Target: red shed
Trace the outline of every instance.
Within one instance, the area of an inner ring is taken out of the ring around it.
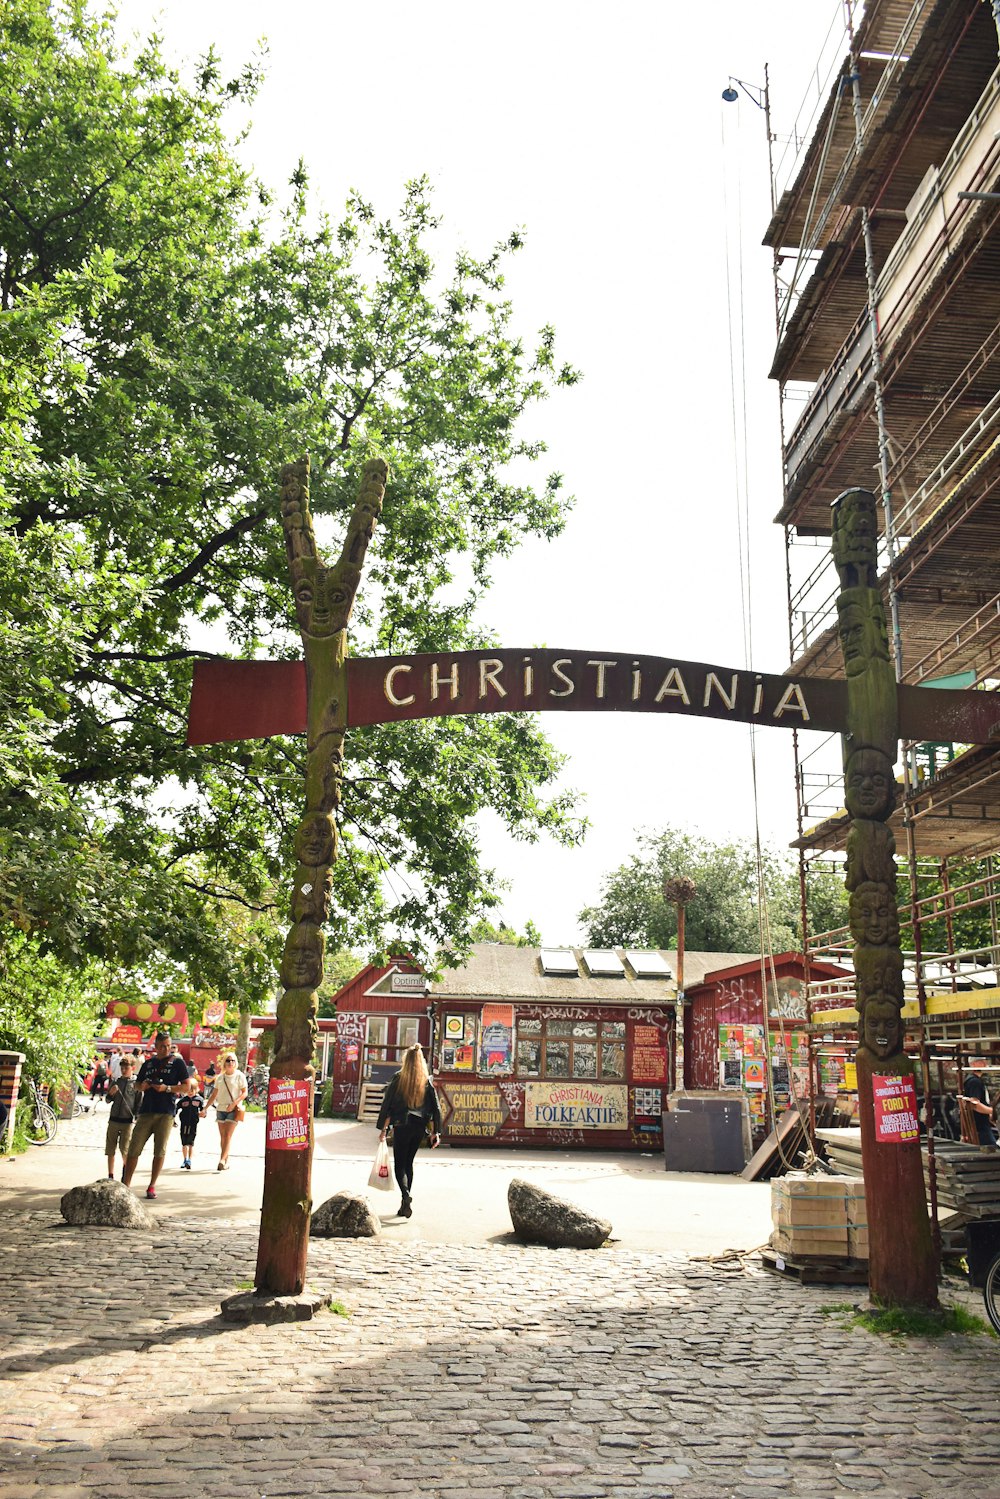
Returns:
[[[759,1136],[772,1127],[766,1087],[767,1054],[769,1049],[775,1104],[780,1113],[791,1097],[805,1098],[809,1092],[809,1054],[805,1026],[807,1015],[803,955],[792,951],[774,956],[772,981],[770,959],[765,987],[759,957],[707,972],[700,983],[687,988],[685,1012],[685,1087],[695,1090],[740,1090],[747,1095],[754,1134]],[[842,1061],[832,1055],[820,1056],[819,1090],[834,1097],[844,1081]],[[811,961],[810,974],[815,979],[851,978],[850,971],[835,965]],[[769,1048],[765,1048],[765,1019],[762,995],[766,986]],[[842,996],[831,996],[813,1010],[843,1004]]]

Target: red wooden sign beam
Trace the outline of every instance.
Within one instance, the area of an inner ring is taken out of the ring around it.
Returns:
[[[599,711],[671,713],[838,733],[846,730],[846,680],[803,676],[798,678],[654,656],[545,648],[507,649],[353,659],[348,661],[348,727],[411,719],[501,711]],[[194,745],[303,733],[306,727],[305,673],[302,661],[209,661],[195,663],[187,743]],[[956,743],[988,743],[1000,736],[1000,694],[903,686],[897,689],[901,738]]]

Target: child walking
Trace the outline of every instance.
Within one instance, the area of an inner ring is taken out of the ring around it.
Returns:
[[[192,1155],[199,1122],[205,1099],[199,1089],[197,1074],[188,1079],[189,1092],[180,1099],[178,1111],[180,1130],[180,1138],[183,1154],[181,1169],[192,1170]]]

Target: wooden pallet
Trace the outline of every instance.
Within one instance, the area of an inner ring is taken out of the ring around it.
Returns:
[[[376,1123],[381,1106],[385,1089],[382,1084],[364,1083],[361,1087],[357,1118],[362,1121]]]
[[[760,1251],[764,1269],[798,1280],[802,1285],[829,1284],[868,1285],[868,1267],[866,1262],[846,1259],[826,1259],[802,1257],[797,1260],[792,1260],[769,1249]]]

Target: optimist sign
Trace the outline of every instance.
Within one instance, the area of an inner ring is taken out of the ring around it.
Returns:
[[[309,1142],[311,1084],[306,1080],[272,1078],[269,1082],[266,1127],[267,1146],[274,1149],[307,1149]]]
[[[897,1143],[917,1139],[919,1135],[916,1093],[913,1078],[908,1076],[872,1075],[876,1140],[881,1143]]]

